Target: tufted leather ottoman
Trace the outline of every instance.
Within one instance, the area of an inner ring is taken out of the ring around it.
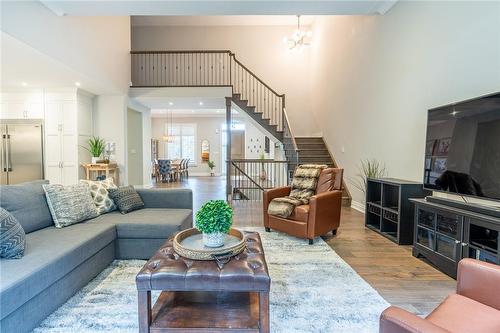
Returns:
[[[234,257],[220,269],[215,261],[198,261],[180,257],[173,249],[172,239],[168,240],[152,257],[135,277],[138,291],[139,332],[218,332],[222,331],[269,332],[269,298],[270,280],[259,234],[255,232],[243,232],[247,247],[242,253]],[[162,291],[153,308],[151,306],[151,291]]]

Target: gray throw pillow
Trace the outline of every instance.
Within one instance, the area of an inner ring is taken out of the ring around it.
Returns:
[[[88,219],[94,218],[99,215],[91,195],[89,186],[84,184],[65,186],[57,184],[53,184],[51,185],[43,185],[47,200],[48,205],[51,212],[54,223],[57,228],[65,227]]]
[[[85,184],[89,186],[93,200],[99,214],[107,213],[116,209],[116,206],[112,199],[109,196],[108,189],[113,188],[117,188],[113,181],[113,178],[108,178],[102,181],[80,180],[80,184]]]
[[[0,208],[0,257],[5,258],[14,259],[18,259],[23,257],[26,244],[26,240],[25,233],[22,227],[15,217],[3,208]]]
[[[144,203],[142,199],[134,188],[133,186],[125,186],[127,187],[122,187],[115,189],[111,189],[113,188],[108,189],[110,196],[122,214],[126,214],[127,213],[144,207]]]

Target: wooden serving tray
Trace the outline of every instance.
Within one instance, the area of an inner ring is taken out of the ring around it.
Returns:
[[[191,228],[175,234],[173,242],[173,247],[176,253],[185,258],[196,260],[216,260],[219,264],[223,259],[228,259],[242,252],[246,247],[243,233],[237,229],[231,228],[227,236],[225,243],[222,247],[214,248],[204,246],[201,232],[195,228]]]

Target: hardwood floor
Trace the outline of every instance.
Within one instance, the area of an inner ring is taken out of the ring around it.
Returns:
[[[411,246],[398,246],[382,236],[364,227],[364,215],[354,209],[342,207],[342,213],[341,224],[336,236],[327,235],[324,239],[346,262],[391,304],[399,306],[419,315],[425,315],[438,305],[446,296],[455,291],[456,281],[419,259],[414,258],[411,254]],[[193,190],[194,207],[195,211],[206,201],[212,199],[225,199],[225,177],[190,177],[189,179],[179,182],[152,184],[156,187],[187,187]],[[249,202],[241,201],[233,204],[235,214],[234,223],[236,227],[255,226],[262,226],[262,207],[261,202]]]

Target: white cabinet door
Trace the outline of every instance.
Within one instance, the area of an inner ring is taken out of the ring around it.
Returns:
[[[15,102],[11,101],[9,102],[5,102],[1,103],[0,115],[2,119],[22,119],[26,118],[28,108],[26,103],[22,102]]]
[[[36,103],[17,101],[10,101],[1,103],[0,110],[0,117],[3,119],[44,119],[44,114],[43,105],[40,103]]]
[[[62,170],[59,163],[48,163],[46,164],[45,173],[45,178],[47,181],[48,179],[50,184],[62,184]]]
[[[77,135],[77,115],[76,102],[70,101],[64,101],[61,105],[62,118],[63,130],[63,135]]]
[[[62,173],[62,184],[65,185],[73,185],[78,183],[78,172],[77,165],[75,164],[63,164]]]
[[[60,130],[62,130],[62,107],[61,103],[53,102],[47,102],[45,106],[45,133],[51,135],[60,134]]]
[[[27,110],[26,114],[26,118],[33,119],[43,119],[44,117],[44,113],[43,104],[41,103],[30,103]]]

